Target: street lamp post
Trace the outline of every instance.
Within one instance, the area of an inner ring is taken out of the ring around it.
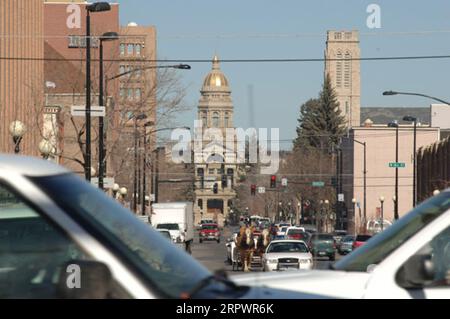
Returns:
[[[328,234],[328,226],[329,222],[328,224],[329,218],[329,200],[325,200],[324,202],[325,206],[325,225],[326,231]]]
[[[364,224],[365,226],[367,215],[366,217],[367,193],[367,146],[366,142],[362,142],[354,139],[354,143],[355,142],[363,146],[364,151],[363,162],[364,160],[363,167],[363,207],[364,213],[363,211],[364,220]]]
[[[143,120],[147,118],[147,115],[143,114],[138,114],[140,115],[134,115],[134,168],[133,189],[133,199],[132,197],[133,203],[133,210],[136,214],[137,212],[137,192],[138,184],[137,186],[138,180],[138,164],[139,166],[138,159],[138,138],[139,134],[138,129],[138,124],[137,124],[139,120]]]
[[[99,106],[106,108],[104,97],[104,65],[103,42],[108,41],[113,41],[119,39],[119,35],[115,32],[107,32],[102,35],[99,40],[99,53],[100,57],[99,66],[99,102]],[[104,144],[105,140],[104,131],[104,118],[100,116],[99,121],[99,177],[99,187],[102,191],[104,188],[105,162],[105,148]]]
[[[395,171],[395,197],[396,199],[394,207],[394,219],[397,220],[399,219],[398,205],[399,193],[398,195],[399,183],[399,175],[398,166],[396,166]],[[396,130],[396,148],[395,152],[396,156],[395,162],[398,163],[399,159],[399,124],[395,121],[388,124],[388,127],[395,128]]]
[[[20,121],[15,121],[10,124],[9,131],[13,139],[13,140],[15,147],[15,154],[19,154],[20,152],[20,144],[24,135],[26,132],[26,126]]]
[[[91,180],[91,116],[91,26],[90,13],[103,12],[111,10],[110,4],[106,2],[98,2],[86,6],[86,13],[87,11],[86,20],[86,104],[85,108],[86,122],[86,139],[85,162],[85,173],[87,181],[90,182]]]
[[[38,146],[40,152],[43,158],[43,159],[48,160],[49,156],[52,154],[53,148],[52,144],[46,139],[43,139]]]
[[[380,196],[379,201],[380,199],[381,207],[381,231],[385,230],[384,229],[384,203],[385,199],[384,196]]]
[[[412,116],[406,116],[402,119],[405,121],[412,122],[414,123],[414,135],[413,140],[414,138],[413,145],[413,207],[415,207],[416,206],[417,198],[416,186],[417,182],[416,183],[417,177],[416,157],[417,137],[417,118]]]

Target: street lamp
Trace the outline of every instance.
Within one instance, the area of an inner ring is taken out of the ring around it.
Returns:
[[[117,199],[117,194],[120,190],[120,188],[119,184],[115,183],[113,186],[112,191],[113,191],[113,195],[114,199]]]
[[[127,188],[124,187],[120,189],[119,192],[121,197],[123,201],[124,204],[125,202],[126,197],[128,193],[128,192]]]
[[[41,154],[43,158],[47,160],[49,157],[53,152],[53,147],[51,143],[46,139],[44,139],[39,143],[38,147]]]
[[[364,155],[363,162],[364,160],[363,167],[363,194],[363,206],[364,214],[363,212],[364,220],[364,226],[366,221],[367,215],[366,217],[367,193],[367,146],[366,142],[362,142],[355,139],[353,139],[354,141],[355,142],[363,146],[364,151]]]
[[[91,179],[91,26],[90,13],[95,13],[108,11],[112,10],[110,4],[106,2],[98,2],[86,6],[86,72],[86,107],[85,111],[86,119],[86,133],[85,170],[86,178],[90,183]]]
[[[440,194],[440,190],[436,190],[438,189],[434,190],[433,195],[436,196]]]
[[[417,118],[412,116],[406,116],[402,119],[405,121],[414,123],[414,131],[413,152],[413,207],[417,206],[416,205],[417,200],[416,187],[417,172],[416,161],[416,154],[417,134]]]
[[[384,203],[385,199],[384,196],[380,196],[379,201],[380,199],[381,207],[381,231],[385,230],[384,229]]]
[[[394,207],[394,215],[395,221],[399,219],[398,206],[398,202],[399,176],[398,166],[399,156],[399,125],[397,121],[395,121],[388,124],[388,127],[397,129],[396,130],[396,149],[395,154],[396,152],[396,156],[395,163],[396,161],[395,174],[395,195],[396,199]]]
[[[405,92],[390,91],[386,91],[382,93],[385,96],[403,95],[418,96],[428,98],[450,106],[450,102],[431,96],[419,93]]]
[[[99,66],[100,71],[99,72],[99,106],[107,108],[104,102],[104,65],[103,42],[108,41],[114,41],[119,39],[119,35],[115,32],[107,32],[102,35],[99,40],[99,53],[100,57]],[[104,134],[104,117],[99,117],[99,173],[99,187],[102,191],[104,188],[105,162],[105,148],[104,143],[105,139]]]
[[[20,144],[24,135],[26,132],[26,126],[20,121],[15,121],[10,124],[9,131],[13,139],[13,140],[15,147],[15,154],[19,154],[20,152]]]
[[[141,120],[143,120],[147,118],[147,114],[137,114],[139,115],[134,114],[133,116],[134,120],[134,169],[133,190],[133,210],[136,214],[137,212],[137,197],[138,179],[137,175],[138,175],[138,134],[137,122]]]

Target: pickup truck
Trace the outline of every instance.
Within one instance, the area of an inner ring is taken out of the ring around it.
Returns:
[[[370,299],[379,298],[386,299],[421,298],[450,298],[450,189],[418,205],[414,210],[397,221],[389,228],[373,237],[365,244],[332,266],[330,270],[318,270],[294,272],[283,274],[252,274],[233,277],[234,281],[239,284],[268,287],[294,291],[313,295],[334,298],[366,298]]]

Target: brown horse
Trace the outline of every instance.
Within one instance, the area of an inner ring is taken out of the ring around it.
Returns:
[[[262,257],[270,243],[271,239],[270,236],[270,232],[268,229],[264,229],[259,237],[257,242],[255,245],[255,250],[254,252],[257,256]]]
[[[250,272],[251,260],[254,249],[253,228],[247,227],[241,227],[239,234],[236,241],[236,245],[238,248],[240,253],[241,261],[244,267],[244,272]]]

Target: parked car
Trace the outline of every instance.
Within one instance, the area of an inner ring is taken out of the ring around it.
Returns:
[[[314,257],[328,257],[331,262],[335,260],[336,249],[336,245],[333,236],[330,234],[313,234],[309,241],[309,248],[311,252]]]
[[[362,246],[333,265],[330,270],[314,270],[295,273],[271,275],[261,274],[250,274],[231,277],[236,283],[259,287],[263,286],[281,289],[290,289],[297,292],[308,293],[336,298],[369,299],[450,299],[449,275],[450,271],[450,189],[423,202],[394,223],[391,227],[371,238]]]
[[[262,258],[263,268],[264,271],[278,271],[289,270],[312,269],[313,265],[313,257],[304,241],[296,240],[277,240],[271,242],[267,248],[265,253]]]
[[[198,226],[198,229],[201,229],[202,227],[202,225],[207,224],[212,224],[215,222],[211,219],[204,219],[202,220],[201,220]]]
[[[88,299],[169,298],[234,299],[277,298],[281,299],[315,297],[310,295],[277,289],[239,285],[219,274],[213,276],[207,269],[188,254],[175,246],[153,228],[143,223],[121,204],[89,183],[65,169],[50,162],[34,158],[0,155],[0,298],[15,299],[60,299],[71,298]],[[66,282],[72,281],[80,279],[80,289],[70,289]],[[78,271],[82,276],[74,276]]]
[[[353,251],[353,243],[355,239],[355,236],[350,235],[346,235],[348,236],[343,237],[341,241],[337,244],[337,249],[339,254],[341,255],[345,255]]]
[[[301,225],[305,230],[305,232],[307,232],[311,234],[317,233],[317,228],[316,226],[307,224],[308,225]]]
[[[361,235],[357,235],[352,245],[352,250],[354,250],[363,245],[373,236],[365,234],[359,234]]]
[[[199,233],[199,242],[201,243],[204,241],[217,241],[217,243],[220,243],[220,232],[218,224],[212,223],[214,224],[203,224],[201,229]]]

